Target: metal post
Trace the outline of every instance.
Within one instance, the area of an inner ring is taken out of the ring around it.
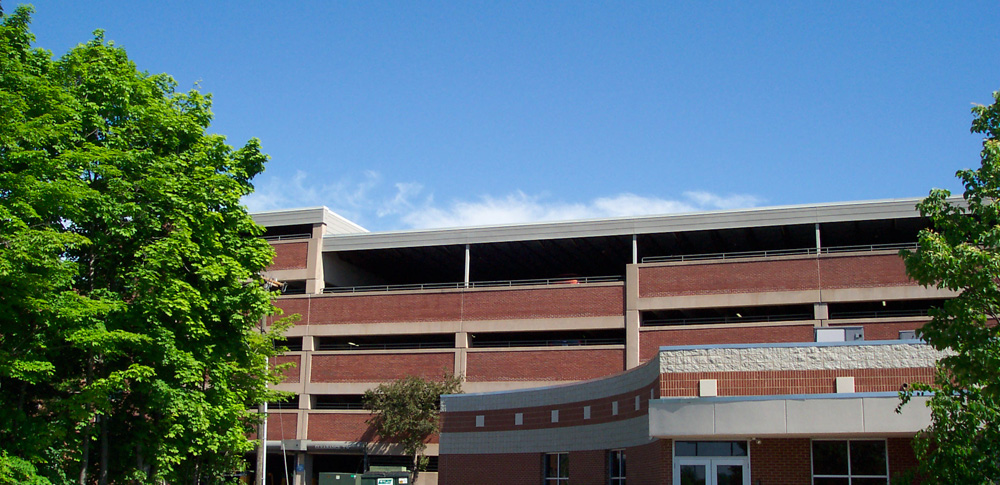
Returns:
[[[264,418],[259,426],[260,444],[258,449],[255,484],[258,485],[265,485],[266,465],[266,451],[267,429],[267,416],[268,406],[266,400],[258,409]]]
[[[464,277],[464,285],[467,289],[469,287],[470,279],[470,245],[466,243],[465,248],[465,254]]]

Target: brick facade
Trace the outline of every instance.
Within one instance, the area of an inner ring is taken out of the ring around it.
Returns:
[[[301,315],[300,325],[318,325],[364,323],[468,321],[616,316],[623,314],[623,287],[618,284],[609,286],[569,285],[489,290],[436,290],[412,293],[342,294],[314,295],[279,300],[278,305],[288,315],[296,312]]]
[[[589,379],[611,375],[622,371],[623,367],[624,351],[617,349],[588,349],[584,347],[567,347],[556,349],[521,351],[469,351],[467,355],[467,366],[466,379],[471,382],[496,381],[560,381]]]
[[[887,450],[890,479],[894,480],[908,470],[915,468],[918,464],[912,445],[912,438],[889,438],[887,441]],[[919,479],[914,477],[913,483],[919,483]]]
[[[412,375],[435,380],[454,373],[454,352],[418,353],[371,353],[313,354],[311,364],[311,382],[318,383],[341,382],[385,382]]]
[[[916,284],[906,276],[902,261],[897,254],[880,254],[876,255],[830,255],[796,258],[746,261],[724,260],[646,267],[639,268],[639,296],[643,298],[674,296],[773,292],[825,289],[910,286]]]
[[[626,448],[627,466],[627,483],[672,485],[672,461],[673,449],[672,440],[657,440],[645,445]]]
[[[762,439],[755,441],[751,440],[749,451],[750,457],[751,483],[766,483],[770,485],[797,485],[811,483],[811,441],[807,438],[792,438],[790,439]]]
[[[272,367],[284,364],[292,364],[281,372],[285,377],[282,383],[299,383],[302,368],[301,361],[302,355],[284,355],[275,357]]]
[[[349,441],[354,442],[375,441],[379,438],[370,425],[364,422],[372,416],[368,413],[334,413],[312,412],[309,414],[307,435],[309,440],[324,441]]]
[[[529,484],[534,485],[542,483],[542,455],[537,453],[516,454],[470,455],[440,455],[439,464],[438,485],[465,485],[469,484],[486,485],[506,485]]]
[[[885,369],[800,370],[796,371],[734,372],[665,373],[661,379],[661,396],[680,397],[698,397],[698,387],[700,379],[716,379],[719,396],[777,395],[836,393],[835,381],[836,377],[855,377],[855,392],[897,392],[902,384],[916,381],[929,382],[934,378],[934,368]]]
[[[269,271],[295,269],[303,269],[307,268],[309,242],[303,241],[301,242],[271,243],[275,251],[275,256],[272,263],[267,269]]]
[[[296,412],[279,412],[271,411],[268,416],[267,439],[270,440],[296,439],[297,435],[298,415]]]

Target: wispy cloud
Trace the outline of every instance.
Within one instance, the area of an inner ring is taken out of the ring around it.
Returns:
[[[679,199],[667,199],[624,193],[608,197],[601,197],[584,203],[568,203],[547,200],[545,196],[519,192],[502,197],[484,196],[475,201],[454,201],[444,206],[430,204],[402,215],[401,220],[412,228],[433,228],[581,219],[679,213],[752,207],[764,202],[760,198],[745,194],[722,196],[705,192],[686,192]]]
[[[362,176],[325,183],[315,181],[301,170],[288,180],[272,178],[261,184],[256,192],[243,200],[252,211],[324,205],[361,225],[378,230],[436,228],[647,215],[734,209],[758,206],[765,201],[751,194],[718,194],[702,191],[688,191],[675,198],[664,198],[625,193],[579,202],[554,201],[548,194],[529,194],[519,191],[502,196],[484,195],[472,200],[456,199],[441,203],[423,184],[412,182],[383,183],[381,175],[375,172],[365,172]]]
[[[255,192],[243,198],[243,202],[251,212],[318,206],[336,207],[337,212],[349,219],[356,221],[367,217],[371,207],[372,191],[380,185],[381,177],[377,172],[367,171],[355,178],[347,177],[329,182],[318,182],[300,169],[290,178],[270,177],[257,184]]]

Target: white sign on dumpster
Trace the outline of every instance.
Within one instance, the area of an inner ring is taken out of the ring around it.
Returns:
[[[393,479],[391,478],[378,478],[377,480],[377,484],[375,485],[393,485]]]

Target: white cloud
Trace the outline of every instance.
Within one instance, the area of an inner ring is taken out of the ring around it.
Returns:
[[[300,170],[289,179],[270,177],[258,182],[255,192],[243,198],[243,202],[251,212],[305,207],[326,206],[333,208],[343,216],[356,221],[366,216],[371,206],[371,193],[379,184],[381,177],[376,171],[365,171],[359,180],[348,177],[328,183],[318,183],[306,173]]]
[[[395,184],[396,190],[396,195],[390,200],[384,201],[377,212],[378,217],[382,217],[404,213],[412,210],[413,206],[411,199],[417,196],[423,189],[423,185],[413,182],[403,182]]]
[[[260,211],[325,205],[341,215],[364,226],[377,230],[437,228],[648,215],[745,208],[760,205],[764,200],[749,194],[718,194],[702,191],[689,191],[676,198],[663,198],[624,193],[581,202],[566,202],[552,199],[548,194],[529,194],[519,191],[502,196],[484,195],[474,200],[454,200],[444,203],[437,201],[432,193],[425,193],[425,186],[416,182],[398,182],[388,186],[377,172],[368,171],[354,178],[348,176],[333,182],[318,182],[303,171],[299,171],[289,179],[272,177],[259,184],[257,191],[242,200],[251,211]]]
[[[682,198],[675,200],[624,193],[610,197],[601,197],[587,203],[548,202],[544,196],[533,196],[517,192],[501,198],[483,196],[477,201],[454,201],[445,207],[429,204],[402,215],[401,220],[411,228],[437,228],[531,222],[663,214],[752,207],[763,202],[759,197],[741,194],[722,196],[705,192],[685,192]]]

